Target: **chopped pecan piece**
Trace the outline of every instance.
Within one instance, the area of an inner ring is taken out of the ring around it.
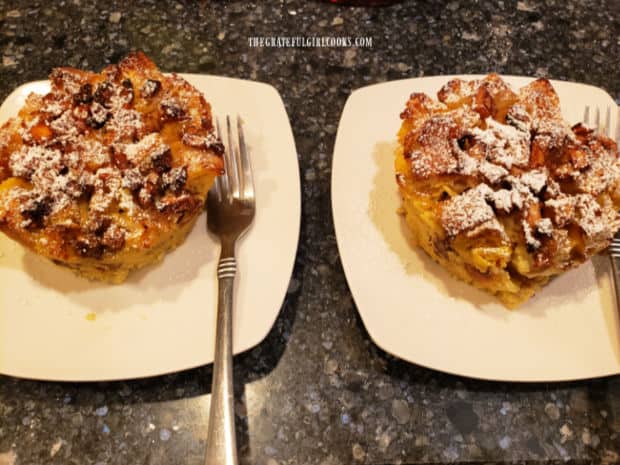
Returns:
[[[199,208],[201,201],[188,194],[177,196],[167,194],[156,202],[156,206],[159,211],[168,214],[173,213],[179,215],[183,215],[193,211],[195,208]]]
[[[170,170],[172,165],[172,155],[170,149],[166,146],[162,146],[156,148],[151,154],[150,159],[153,166],[156,172],[160,174],[166,172]]]
[[[113,94],[113,86],[110,82],[106,81],[97,86],[94,95],[94,101],[105,107],[109,109],[111,105],[110,101]]]
[[[141,96],[145,98],[150,98],[154,96],[158,93],[161,88],[161,82],[157,80],[147,79],[143,85],[140,91]]]
[[[79,235],[75,242],[75,249],[78,254],[83,257],[89,258],[93,258],[97,259],[101,258],[104,252],[104,246],[100,238],[92,234]]]
[[[112,149],[111,157],[113,165],[121,170],[126,170],[129,168],[130,164],[126,155],[126,154],[119,150]]]
[[[178,101],[173,99],[168,99],[160,102],[160,108],[162,112],[162,119],[165,121],[180,121],[186,118],[186,112]]]
[[[117,251],[123,248],[125,241],[125,231],[114,223],[109,227],[108,227],[103,235],[102,242],[107,249],[111,251]]]
[[[140,173],[138,169],[133,168],[125,171],[122,182],[122,187],[126,188],[132,192],[136,192],[142,187],[144,183],[144,178]]]
[[[86,83],[80,87],[79,92],[73,95],[73,101],[74,105],[89,104],[94,99],[92,94],[93,90],[91,83]]]
[[[86,124],[91,127],[95,129],[99,129],[104,126],[111,116],[111,114],[103,104],[96,102],[90,106],[89,116],[86,119]]]
[[[86,226],[86,230],[97,237],[102,237],[107,229],[109,228],[112,222],[110,218],[106,216],[100,215],[92,215],[89,220]]]
[[[197,148],[211,149],[219,156],[223,155],[225,149],[220,139],[212,132],[205,136],[201,130],[191,126],[183,129],[182,142],[186,145]]]
[[[184,186],[187,180],[187,168],[185,166],[181,167],[174,168],[167,173],[162,176],[163,186],[164,190],[169,189],[176,194],[180,193]]]
[[[26,203],[21,211],[22,216],[27,220],[29,228],[40,228],[44,226],[45,219],[51,212],[52,199],[48,197],[41,198],[35,198],[30,200]]]
[[[128,79],[126,79],[121,82],[122,88],[120,91],[120,96],[125,104],[131,104],[134,99],[134,91],[132,82]]]

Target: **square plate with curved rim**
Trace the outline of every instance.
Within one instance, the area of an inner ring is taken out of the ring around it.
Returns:
[[[48,380],[79,381],[114,380],[157,375],[194,367],[212,362],[213,358],[217,296],[216,266],[219,253],[218,240],[206,231],[206,218],[203,213],[186,241],[159,264],[133,273],[123,285],[112,285],[90,282],[31,253],[5,236],[0,234],[0,374]],[[300,221],[300,184],[296,149],[288,117],[280,95],[275,88],[263,83],[213,76],[180,74],[205,95],[216,115],[241,115],[255,175],[256,201],[256,216],[251,228],[238,245],[238,268],[234,325],[234,352],[238,353],[257,345],[269,332],[280,310],[289,282],[296,253]],[[45,93],[49,87],[47,81],[37,81],[20,86],[0,106],[0,123],[16,114],[29,92]]]
[[[397,212],[400,201],[394,177],[394,154],[396,135],[401,123],[399,116],[411,92],[423,92],[433,96],[452,76],[438,76],[397,81],[365,87],[354,91],[347,101],[339,125],[334,153],[332,177],[332,203],[337,240],[347,280],[366,328],[376,344],[388,352],[413,363],[450,373],[485,379],[515,381],[562,381],[604,376],[620,373],[620,329],[618,313],[615,307],[607,257],[600,256],[555,279],[531,300],[517,310],[508,311],[492,297],[454,278],[422,252],[412,247],[408,241],[408,231]],[[612,98],[599,88],[575,83],[551,81],[560,97],[564,117],[571,123],[581,121],[585,105],[612,110],[611,128],[616,128],[616,106]],[[534,78],[504,77],[515,88],[522,87]],[[467,79],[481,76],[462,76]]]

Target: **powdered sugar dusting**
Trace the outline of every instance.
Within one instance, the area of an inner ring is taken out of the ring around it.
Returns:
[[[67,106],[66,101],[59,100],[53,99],[48,99],[42,107],[41,111],[48,113],[53,117],[57,117],[61,115],[64,111]]]
[[[620,165],[617,157],[613,156],[610,152],[599,146],[595,148],[594,152],[589,160],[589,167],[576,178],[576,183],[579,189],[583,191],[596,196],[608,189],[616,182],[620,179]]]
[[[507,120],[509,124],[513,126],[517,129],[522,132],[529,132],[532,128],[532,118],[523,105],[517,103],[511,107],[507,113]]]
[[[492,75],[482,80],[466,81],[452,80],[439,91],[439,100],[448,106],[440,108],[413,94],[408,109],[413,111],[420,106],[430,113],[429,117],[403,112],[403,118],[412,118],[416,128],[405,140],[405,157],[409,159],[413,180],[438,177],[438,182],[450,184],[456,178],[458,194],[441,201],[440,221],[447,235],[451,238],[463,233],[470,235],[485,229],[503,231],[502,217],[516,216],[529,252],[537,251],[548,241],[559,240],[568,225],[577,225],[586,237],[586,250],[601,250],[609,243],[620,222],[610,191],[615,191],[615,198],[620,197],[620,162],[617,149],[610,140],[602,142],[602,138],[582,128],[572,128],[562,119],[557,96],[546,80],[535,81],[517,94],[513,93],[514,103],[507,108],[504,117],[494,117],[494,106],[483,100],[509,88],[496,76]],[[481,117],[467,117],[472,111]]]
[[[121,177],[118,171],[109,167],[101,168],[95,173],[93,187],[94,185],[94,192],[90,201],[90,209],[96,212],[103,213],[107,211],[114,202],[118,202],[122,185]]]
[[[71,153],[67,158],[70,166],[76,169],[83,163],[91,167],[100,167],[110,163],[110,153],[109,148],[106,147],[98,141],[93,139],[81,139],[75,142],[76,152]]]
[[[58,212],[67,206],[75,197],[79,197],[80,191],[76,174],[70,170],[65,172],[66,168],[65,157],[59,150],[38,146],[24,146],[18,151],[10,155],[9,162],[9,168],[13,175],[26,179],[35,187],[31,190],[20,189],[17,192],[24,201],[22,205],[22,212],[32,207],[32,203],[45,202],[51,214]],[[22,225],[26,227],[33,221],[27,218]]]
[[[139,166],[144,163],[151,153],[169,150],[169,148],[163,141],[161,137],[158,133],[151,133],[137,142],[123,145],[118,145],[117,148],[125,154],[130,162],[135,166]]]
[[[449,116],[442,115],[430,118],[422,127],[419,132],[417,139],[421,148],[410,153],[410,161],[413,172],[420,177],[427,177],[439,174],[453,172],[458,168],[457,161],[451,153],[450,133],[456,126],[455,121]]]
[[[24,142],[29,144],[34,142],[34,140],[31,132],[34,127],[38,125],[42,121],[38,115],[27,122],[22,122],[18,130],[18,133]]]
[[[140,115],[137,111],[120,108],[112,116],[108,124],[108,129],[112,130],[116,135],[115,140],[122,140],[131,139],[137,137],[144,128],[144,124]]]
[[[443,103],[450,104],[457,104],[459,101],[472,95],[480,85],[481,81],[477,80],[465,81],[459,79],[450,81],[442,87],[438,93]]]
[[[533,170],[524,173],[519,177],[519,181],[526,186],[535,194],[539,194],[547,184],[548,180],[548,175],[546,171],[540,170]]]
[[[595,241],[603,241],[610,240],[614,233],[613,225],[617,227],[617,220],[610,226],[604,217],[605,213],[602,210],[600,205],[596,202],[595,198],[585,194],[576,195],[575,212],[575,219],[586,235]]]
[[[23,178],[28,184],[28,188],[15,187],[10,194],[3,197],[3,209],[14,199],[19,197],[24,220],[21,227],[30,227],[35,221],[40,228],[43,218],[61,211],[77,198],[84,197],[89,203],[89,210],[97,214],[107,213],[113,206],[133,214],[138,207],[136,201],[144,208],[154,201],[154,197],[170,187],[180,194],[186,180],[184,167],[176,167],[173,182],[164,182],[162,176],[172,169],[170,151],[158,132],[144,134],[145,125],[141,114],[133,108],[134,92],[132,83],[128,80],[120,82],[107,80],[93,84],[86,82],[84,75],[68,70],[57,70],[52,73],[52,91],[44,97],[33,95],[28,101],[31,108],[38,108],[33,117],[21,122],[19,133],[25,145],[11,154],[8,165],[9,176]],[[218,138],[197,126],[193,131],[194,142],[204,144],[217,144]],[[166,102],[181,107],[178,98],[167,98]],[[160,82],[153,81],[149,86],[161,88]],[[174,78],[177,84],[185,83],[179,78]]]
[[[534,236],[534,232],[532,228],[526,219],[522,219],[521,223],[525,236],[525,240],[528,246],[534,249],[538,249],[542,245],[541,241]]]
[[[56,139],[62,142],[66,142],[74,140],[78,134],[77,121],[78,121],[71,111],[64,111],[59,118],[53,120],[50,124],[50,128],[54,131]]]
[[[485,145],[485,155],[488,160],[503,166],[508,169],[513,166],[526,166],[529,161],[529,148],[530,136],[529,132],[523,132],[512,126],[499,123],[492,118],[487,118],[485,121],[488,129],[472,128],[471,133],[477,140]]]
[[[188,133],[187,132],[183,134],[182,139],[183,143],[189,146],[195,147],[199,147],[208,148],[213,146],[219,142],[219,140],[214,133],[209,133],[207,136]]]
[[[223,147],[213,132],[210,108],[200,93],[180,77],[170,78],[164,75],[142,53],[134,53],[118,65],[110,65],[99,74],[67,68],[56,68],[50,75],[51,91],[45,96],[31,94],[19,114],[0,130],[0,180],[7,188],[0,191],[0,225],[26,245],[59,262],[65,262],[74,255],[103,260],[96,268],[101,271],[129,269],[133,264],[114,261],[114,254],[125,247],[150,247],[190,221],[199,213],[204,197],[204,186],[224,166],[220,158]],[[203,145],[190,149],[182,143],[187,131]],[[41,236],[50,241],[44,250]]]
[[[554,224],[559,227],[564,227],[573,219],[576,202],[577,197],[562,194],[556,198],[549,199],[544,202],[544,205],[549,211],[553,215],[552,219]]]
[[[471,230],[484,225],[486,229],[490,229],[498,231],[505,235],[503,228],[496,218],[493,210],[486,201],[486,197],[490,192],[490,188],[484,184],[479,185],[466,191],[460,195],[454,197],[444,203],[441,212],[441,219],[448,236],[455,236],[462,232]]]
[[[504,213],[508,213],[512,210],[513,206],[518,205],[521,201],[518,193],[516,190],[500,189],[496,191],[492,191],[487,197],[487,198],[495,207],[499,212]]]
[[[541,234],[548,236],[551,236],[553,233],[553,225],[550,219],[548,218],[541,218],[536,224],[536,231]]]
[[[481,175],[491,184],[495,184],[507,176],[509,172],[504,168],[502,166],[496,165],[485,160],[484,160],[479,163],[478,169]]]

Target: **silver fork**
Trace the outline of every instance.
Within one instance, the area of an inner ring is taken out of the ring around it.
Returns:
[[[613,238],[608,250],[611,264],[614,284],[614,288],[616,300],[616,308],[620,310],[620,231]],[[611,108],[607,107],[604,124],[601,121],[601,112],[598,107],[595,109],[592,123],[590,120],[590,107],[586,105],[583,120],[584,124],[591,127],[600,133],[608,137],[612,137],[611,118]],[[620,144],[620,116],[617,120],[617,126],[615,132],[616,141]]]
[[[226,149],[224,156],[225,174],[217,178],[207,198],[207,218],[208,228],[220,238],[221,252],[218,267],[218,302],[215,349],[205,465],[238,465],[235,433],[232,349],[233,292],[236,270],[235,247],[236,241],[250,226],[255,214],[255,197],[252,170],[245,141],[241,119],[237,116],[237,138],[232,137],[234,132],[228,115],[226,119],[227,133]],[[218,136],[222,137],[219,120],[215,120]]]

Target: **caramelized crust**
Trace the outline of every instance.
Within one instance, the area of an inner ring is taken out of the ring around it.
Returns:
[[[396,156],[396,177],[403,203],[403,211],[419,246],[457,277],[495,295],[508,307],[514,307],[526,301],[552,277],[581,264],[591,256],[605,249],[620,226],[620,164],[616,142],[579,124],[571,128],[562,118],[558,97],[548,80],[539,79],[515,92],[495,73],[482,79],[470,81],[452,80],[438,92],[438,102],[423,94],[412,94],[401,116],[403,121],[398,135],[399,147]]]
[[[70,68],[56,68],[50,75],[51,91],[44,96],[31,94],[16,118],[10,120],[0,128],[0,230],[30,249],[89,278],[113,282],[122,282],[130,270],[158,261],[168,251],[182,242],[202,210],[207,193],[216,177],[223,171],[223,146],[214,134],[210,106],[199,92],[177,75],[164,76],[145,55],[139,52],[129,55],[117,65],[110,65],[99,74]]]

